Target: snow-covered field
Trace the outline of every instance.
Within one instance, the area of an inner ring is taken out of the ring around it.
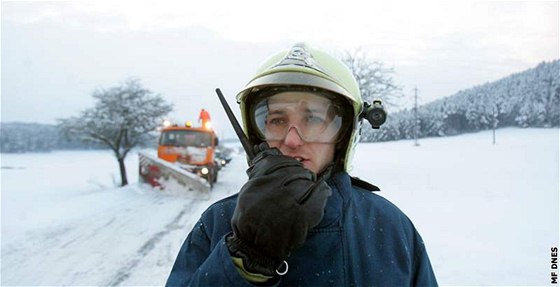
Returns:
[[[559,236],[559,129],[503,129],[497,131],[497,143],[493,146],[491,131],[441,139],[422,139],[418,148],[410,141],[369,144],[359,144],[355,158],[353,174],[377,184],[382,190],[381,195],[390,199],[409,215],[424,238],[440,285],[550,285],[550,247],[558,246]],[[137,156],[129,156],[127,164],[130,186],[123,188],[114,187],[119,180],[117,164],[109,151],[91,151],[87,152],[58,152],[43,154],[1,154],[1,285],[160,285],[164,283],[182,242],[203,210],[214,201],[237,192],[246,179],[244,155],[235,156],[230,166],[224,168],[209,201],[158,192],[137,183]]]

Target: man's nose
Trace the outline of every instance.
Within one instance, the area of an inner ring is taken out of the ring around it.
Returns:
[[[293,148],[303,145],[304,142],[300,136],[298,131],[297,128],[292,126],[288,131],[288,132],[284,140],[284,145]]]

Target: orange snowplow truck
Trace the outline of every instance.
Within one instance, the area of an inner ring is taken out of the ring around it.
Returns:
[[[219,167],[215,162],[215,150],[218,144],[217,136],[213,130],[203,127],[193,127],[188,123],[184,126],[173,125],[162,129],[158,144],[158,149],[157,151],[158,157],[168,162],[176,163],[183,169],[194,173],[207,180],[211,187],[217,180]]]

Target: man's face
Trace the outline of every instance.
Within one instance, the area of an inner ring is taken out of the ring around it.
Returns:
[[[319,95],[305,92],[293,91],[295,92],[284,92],[265,99],[257,105],[255,116],[260,135],[272,147],[276,147],[285,155],[298,159],[308,169],[318,174],[334,160],[336,141],[341,133],[342,117],[340,109],[329,100]]]
[[[295,130],[291,130],[283,141],[267,141],[270,147],[276,147],[285,155],[295,158],[301,161],[306,168],[317,174],[324,170],[334,159],[335,147],[335,143],[310,143],[304,142]]]

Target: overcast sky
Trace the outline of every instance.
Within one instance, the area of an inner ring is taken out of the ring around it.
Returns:
[[[303,41],[333,53],[362,48],[373,59],[395,69],[395,78],[411,102],[414,86],[419,88],[420,103],[424,103],[531,68],[541,62],[559,59],[559,2],[485,1],[292,1],[204,1],[171,2],[161,1],[143,2],[105,1],[41,2],[1,2],[1,122],[22,121],[54,124],[56,119],[76,115],[93,104],[91,93],[97,88],[107,88],[118,84],[129,78],[139,78],[144,86],[160,94],[176,106],[171,118],[179,121],[196,120],[201,107],[209,109],[219,133],[228,137],[231,130],[213,89],[221,87],[231,104],[235,104],[234,96],[247,82],[259,64],[272,54],[290,47],[292,43]]]

